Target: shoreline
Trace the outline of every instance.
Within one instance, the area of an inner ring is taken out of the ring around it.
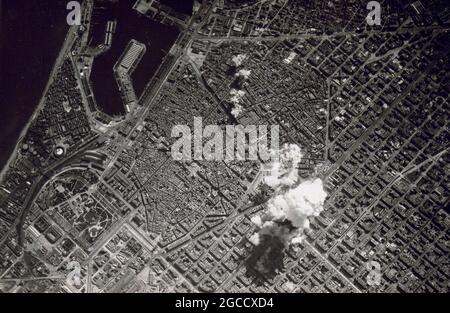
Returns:
[[[49,88],[54,81],[55,75],[61,66],[63,60],[67,52],[68,48],[72,47],[75,38],[76,38],[75,34],[78,26],[71,26],[68,30],[65,37],[56,59],[54,63],[46,84],[37,106],[31,115],[28,121],[22,129],[20,133],[17,141],[9,158],[8,158],[0,172],[0,183],[2,183],[5,174],[10,168],[11,164],[16,158],[18,153],[18,149],[30,127],[32,123],[37,116],[40,111],[43,107],[45,103],[45,97],[47,93]]]

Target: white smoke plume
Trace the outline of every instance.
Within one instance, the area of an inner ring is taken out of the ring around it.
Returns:
[[[231,98],[230,99],[234,106],[231,112],[232,115],[237,118],[242,112],[243,110],[243,108],[241,104],[242,98],[245,96],[246,92],[242,90],[239,90],[232,88],[230,91]]]
[[[248,79],[252,71],[245,69],[241,69],[235,73],[235,77],[237,77],[237,79],[239,87],[231,88],[230,93],[231,97],[230,100],[233,104],[233,108],[231,114],[236,118],[242,113],[243,109],[242,105],[240,104],[242,99],[246,93],[241,89],[241,85],[245,82],[244,81]],[[239,68],[247,57],[247,55],[243,54],[239,54],[232,57],[232,61],[237,69]]]
[[[299,146],[294,144],[285,144],[279,153],[279,157],[274,159],[269,166],[266,176],[264,178],[264,183],[269,186],[275,189],[281,186],[291,186],[297,182],[298,178],[298,172],[297,168],[303,156],[303,154]]]
[[[230,94],[231,96],[230,101],[236,104],[240,103],[243,97],[245,96],[246,92],[242,90],[238,90],[233,88],[230,90]]]
[[[250,236],[249,241],[255,245],[255,246],[259,245],[260,241],[260,237],[259,233],[255,232],[257,233],[254,233],[254,234]]]
[[[241,105],[238,103],[234,103],[234,106],[232,110],[231,109],[231,114],[236,118],[242,113],[243,109],[242,105]]]
[[[317,216],[322,212],[324,203],[327,196],[321,178],[316,178],[299,181],[298,172],[297,168],[303,155],[300,148],[296,145],[285,145],[280,152],[279,160],[272,163],[269,173],[263,180],[266,184],[275,189],[275,195],[267,202],[266,209],[261,215],[252,216],[251,221],[259,228],[258,232],[253,234],[250,239],[253,244],[258,245],[261,241],[261,236],[267,235],[277,237],[285,244],[293,244],[301,242],[303,239],[305,229],[309,228],[309,217]]]
[[[251,73],[251,70],[243,69],[239,70],[235,75],[237,77],[243,77],[244,79],[248,79]]]
[[[237,67],[241,66],[243,61],[247,58],[247,55],[245,54],[239,54],[235,56],[233,56],[232,61],[235,65]]]

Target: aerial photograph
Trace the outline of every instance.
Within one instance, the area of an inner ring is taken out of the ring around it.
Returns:
[[[121,293],[173,294],[168,307],[205,311],[217,307],[249,308],[274,307],[277,294],[332,293],[450,293],[450,1],[442,0],[2,0],[0,8],[0,294],[25,293]],[[222,294],[221,301],[208,300],[207,294]]]

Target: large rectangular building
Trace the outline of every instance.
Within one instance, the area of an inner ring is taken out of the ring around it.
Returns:
[[[116,63],[115,70],[119,69],[124,70],[128,73],[131,73],[137,65],[142,57],[146,51],[145,45],[133,39],[127,46],[118,63]]]

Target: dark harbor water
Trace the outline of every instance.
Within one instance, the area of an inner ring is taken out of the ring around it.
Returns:
[[[0,113],[0,169],[4,166],[14,148],[19,136],[38,104],[49,77],[52,68],[64,40],[68,27],[66,20],[67,11],[66,6],[67,1],[61,0],[0,0],[1,9],[0,24]]]
[[[194,0],[160,0],[160,3],[171,8],[175,11],[179,13],[187,15],[191,15],[192,14],[193,4]]]
[[[132,7],[135,2],[134,0],[123,0],[118,2],[110,1],[99,1],[95,7],[90,38],[90,46],[94,47],[103,42],[106,25],[109,20],[117,19],[117,26],[112,41],[112,46],[108,51],[95,58],[90,79],[94,90],[96,101],[102,111],[112,116],[123,115],[125,110],[113,72],[113,67],[122,54],[130,40],[134,39],[146,45],[146,52],[131,76],[133,81],[133,86],[138,97],[140,96],[146,85],[156,71],[162,60],[169,50],[177,38],[179,31],[176,27],[164,25],[158,22],[153,21],[148,18],[137,13]]]

